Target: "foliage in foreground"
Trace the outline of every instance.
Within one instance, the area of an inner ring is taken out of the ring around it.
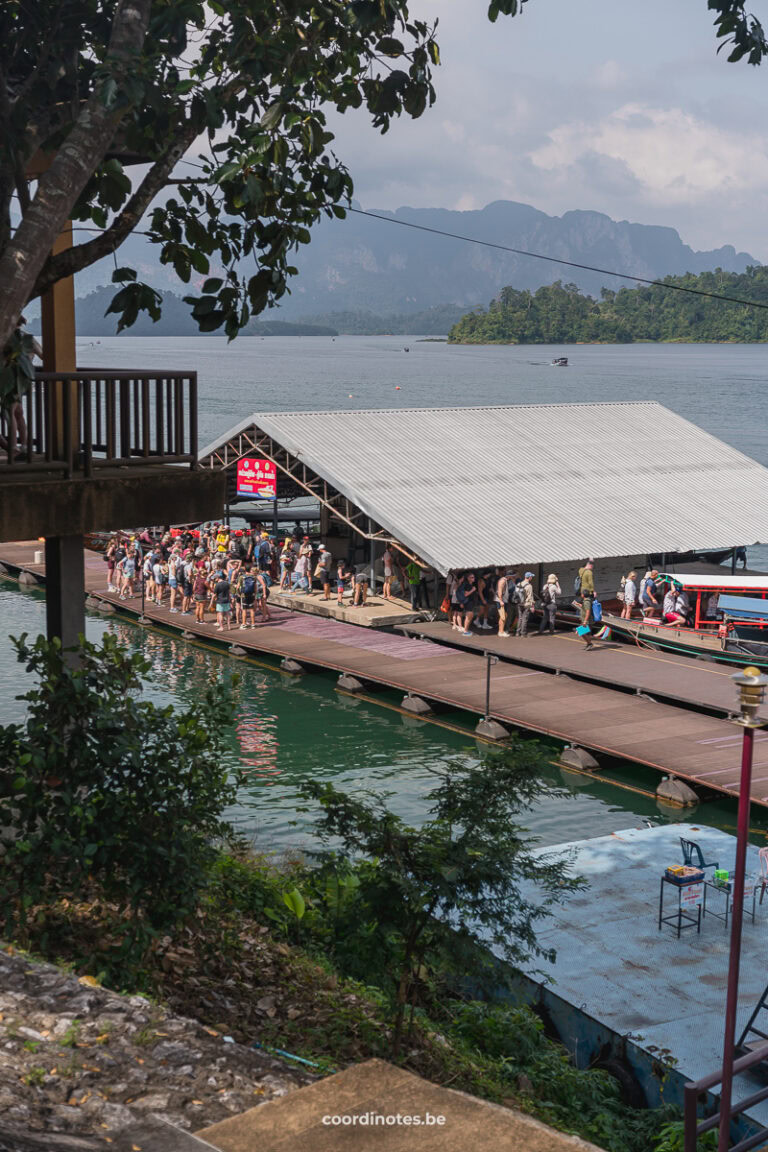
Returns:
[[[451,329],[448,341],[462,343],[518,343],[523,344],[593,342],[617,343],[678,341],[693,342],[768,342],[768,311],[655,286],[603,290],[600,301],[581,292],[576,285],[557,282],[533,293],[505,287],[487,309],[469,312]],[[768,267],[749,267],[744,273],[710,272],[665,277],[663,283],[768,304]]]
[[[221,815],[234,798],[237,785],[222,757],[222,736],[233,717],[230,685],[212,685],[200,701],[183,713],[139,699],[137,690],[150,665],[139,653],[127,654],[109,634],[99,647],[84,641],[74,665],[58,641],[15,639],[19,660],[38,678],[36,686],[19,698],[28,706],[25,722],[0,728],[0,928],[11,937],[23,941],[28,930],[28,912],[63,898],[72,901],[94,891],[114,906],[123,926],[122,950],[136,961],[152,939],[194,911],[218,851],[216,844],[230,832]]]
[[[317,1060],[323,1070],[372,1056],[394,1059],[430,1079],[523,1108],[555,1126],[596,1141],[610,1152],[635,1152],[673,1147],[674,1124],[659,1145],[661,1127],[674,1119],[671,1110],[640,1111],[623,1104],[617,1083],[603,1072],[577,1070],[563,1047],[546,1037],[541,1022],[529,1008],[475,1000],[483,985],[502,987],[502,970],[479,944],[488,941],[513,963],[547,954],[536,939],[535,926],[550,904],[578,884],[565,862],[533,851],[533,841],[517,820],[545,790],[537,746],[519,743],[477,766],[446,765],[429,798],[429,816],[422,828],[411,828],[387,810],[381,797],[348,796],[329,786],[306,784],[305,796],[319,801],[318,828],[327,845],[315,867],[300,859],[276,864],[218,845],[228,832],[221,814],[236,785],[222,766],[220,735],[233,718],[230,693],[220,686],[184,714],[138,701],[134,693],[147,666],[142,656],[128,656],[108,637],[100,648],[85,643],[73,667],[57,643],[16,641],[19,656],[40,681],[26,696],[27,720],[0,730],[0,816],[5,854],[0,890],[5,931],[50,959],[63,960],[118,987],[152,993],[176,1009],[247,1042],[255,1040]]]
[[[396,1003],[393,1054],[399,1051],[406,1011],[412,1015],[426,985],[469,980],[476,986],[498,982],[498,970],[484,971],[485,944],[514,965],[537,956],[553,959],[553,953],[539,945],[534,928],[555,901],[563,898],[578,885],[564,857],[534,851],[535,840],[516,819],[539,799],[547,787],[542,781],[543,756],[534,744],[518,741],[475,765],[450,761],[439,774],[427,800],[427,817],[419,828],[408,825],[388,809],[379,795],[350,796],[325,783],[306,781],[301,793],[321,805],[315,833],[326,848],[317,854],[320,867],[312,874],[311,896],[330,924],[329,952],[346,973],[360,977],[374,969],[383,973]]]

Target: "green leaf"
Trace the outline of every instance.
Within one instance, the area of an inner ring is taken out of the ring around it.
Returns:
[[[260,122],[261,126],[268,130],[273,130],[279,123],[283,114],[284,105],[279,101],[272,104],[265,112],[261,118]]]
[[[306,907],[304,899],[298,889],[294,887],[290,892],[283,894],[283,901],[287,907],[299,921],[303,918]]]
[[[376,44],[376,51],[384,55],[392,57],[398,57],[404,54],[404,45],[397,39],[390,37],[384,37]]]

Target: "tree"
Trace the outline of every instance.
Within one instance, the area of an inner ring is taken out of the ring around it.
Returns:
[[[223,329],[231,339],[254,315],[281,299],[292,271],[290,251],[310,240],[310,227],[324,214],[342,216],[353,188],[350,174],[333,154],[324,110],[366,106],[382,133],[403,113],[417,118],[436,99],[431,74],[440,57],[432,25],[411,16],[405,0],[37,0],[4,0],[0,10],[0,349],[5,353],[25,305],[63,278],[116,251],[152,209],[145,232],[184,283],[205,276],[201,292],[186,297],[202,332]],[[720,38],[732,48],[728,59],[759,63],[768,50],[762,27],[739,0],[708,0]],[[125,267],[112,277],[121,286],[110,306],[122,327],[131,324],[141,309],[159,317],[161,297]],[[70,217],[97,234],[69,250],[51,256],[51,247]],[[488,18],[521,13],[527,0],[489,0]],[[25,175],[34,156],[51,161],[31,191]],[[126,157],[146,161],[139,169],[125,170]],[[243,273],[243,261],[255,257],[254,274]],[[197,141],[202,149],[193,160],[183,160]],[[177,194],[158,203],[172,184]]]
[[[66,899],[102,898],[117,908],[124,923],[124,955],[139,958],[152,938],[192,913],[218,851],[217,843],[229,833],[221,813],[234,801],[238,780],[224,760],[223,734],[232,721],[233,705],[229,684],[213,685],[200,701],[183,713],[138,699],[141,680],[151,666],[140,653],[127,654],[109,634],[99,648],[83,641],[76,667],[69,666],[58,640],[28,643],[25,635],[14,641],[20,659],[39,682],[20,698],[28,704],[25,722],[0,728],[0,930],[23,943],[30,909]]]
[[[539,955],[553,960],[555,954],[538,943],[534,927],[555,902],[581,883],[570,874],[567,859],[532,851],[534,840],[515,819],[552,788],[541,779],[546,756],[532,744],[514,741],[511,747],[488,756],[480,764],[449,763],[429,797],[429,818],[416,829],[388,810],[381,795],[350,796],[325,783],[310,780],[301,787],[302,796],[318,801],[323,808],[316,830],[327,847],[319,856],[321,866],[313,884],[330,915],[338,917],[337,938],[341,950],[354,950],[362,979],[374,969],[384,967],[393,984],[395,1007],[393,1055],[398,1056],[408,1007],[413,1013],[419,990],[437,964],[454,972],[457,980],[482,979],[484,946],[492,946],[512,965]],[[503,976],[495,970],[490,981],[498,988]],[[339,880],[345,896],[339,900]]]
[[[348,172],[331,151],[325,109],[366,106],[382,133],[403,112],[416,118],[435,100],[430,72],[440,59],[432,28],[423,20],[411,20],[404,0],[65,0],[6,0],[0,11],[0,349],[7,344],[25,304],[62,278],[117,250],[170,182],[178,193],[152,209],[147,233],[183,281],[208,274],[212,258],[223,264],[223,275],[208,277],[201,294],[188,298],[202,331],[224,329],[229,336],[284,293],[291,249],[309,241],[309,228],[323,213],[340,215],[353,187]],[[159,298],[126,268],[114,278],[124,286],[111,304],[124,326],[131,323],[140,308],[159,313]],[[69,217],[98,232],[86,242],[52,257],[51,246]],[[52,161],[30,194],[25,174],[31,159],[44,152]],[[197,140],[201,153],[175,177],[174,170]],[[136,177],[128,177],[125,157],[146,161]],[[249,277],[240,270],[242,260],[254,256],[257,267]],[[15,193],[20,218],[14,229],[11,205]]]

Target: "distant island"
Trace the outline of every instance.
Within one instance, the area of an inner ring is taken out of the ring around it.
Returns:
[[[475,309],[463,316],[450,330],[448,343],[477,344],[500,343],[533,344],[665,342],[727,342],[752,343],[768,341],[768,266],[750,266],[741,274],[721,271],[665,277],[661,283],[716,293],[765,304],[767,308],[751,308],[656,286],[603,290],[599,299],[583,294],[576,285],[557,282],[533,292],[505,287],[487,309]]]

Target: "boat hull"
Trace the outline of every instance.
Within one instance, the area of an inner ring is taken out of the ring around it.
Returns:
[[[740,667],[747,662],[768,670],[768,643],[754,638],[754,629],[737,630],[724,640],[714,633],[696,632],[692,629],[639,620],[628,620],[605,613],[602,620],[611,630],[612,635],[627,642],[646,647],[707,659]]]

